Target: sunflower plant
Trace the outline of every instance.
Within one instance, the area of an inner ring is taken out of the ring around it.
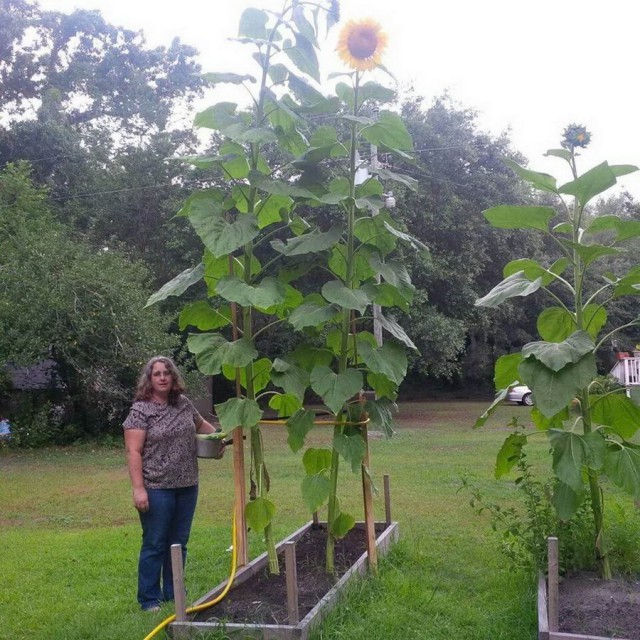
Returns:
[[[178,294],[204,279],[208,297],[186,306],[180,314],[180,329],[194,331],[187,340],[200,370],[207,375],[222,374],[237,381],[237,396],[214,407],[225,431],[240,426],[251,429],[252,495],[245,511],[249,527],[264,532],[272,573],[279,570],[271,529],[276,507],[269,498],[269,482],[260,428],[265,404],[286,422],[291,450],[300,452],[317,417],[303,403],[309,389],[322,398],[335,425],[330,448],[309,448],[303,454],[302,498],[312,512],[328,504],[327,571],[334,571],[333,543],[353,526],[355,518],[341,511],[337,493],[338,464],[341,458],[359,472],[366,447],[361,430],[363,406],[357,397],[367,383],[378,396],[364,405],[374,424],[390,432],[391,408],[407,366],[403,345],[414,346],[394,318],[381,315],[381,322],[393,338],[379,346],[369,331],[372,304],[407,309],[414,291],[404,266],[390,256],[399,240],[426,249],[397,226],[384,209],[383,188],[379,178],[414,186],[413,179],[383,169],[358,185],[359,145],[374,144],[405,159],[413,144],[399,116],[387,111],[374,120],[366,110],[393,99],[394,92],[373,82],[362,83],[361,69],[344,74],[351,82],[339,82],[332,97],[319,90],[318,48],[319,24],[329,27],[336,21],[337,3],[290,1],[279,14],[249,8],[241,16],[238,39],[253,49],[258,74],[215,73],[205,76],[212,84],[241,84],[252,94],[253,108],[246,112],[230,101],[217,103],[196,116],[194,125],[214,130],[221,140],[216,155],[182,158],[224,180],[224,185],[197,190],[189,197],[179,214],[188,218],[205,246],[202,262],[178,275],[150,298],[148,305]],[[370,64],[382,51],[383,39],[378,27],[368,24],[351,55]],[[295,347],[268,358],[257,346],[278,327],[295,333]],[[318,225],[315,213],[328,210],[331,225]],[[309,273],[322,283],[318,290],[309,292]],[[372,49],[371,34],[379,38]]]
[[[515,433],[508,436],[497,456],[495,477],[501,477],[515,465],[528,441],[541,435],[548,437],[556,481],[553,499],[559,518],[570,519],[585,500],[589,500],[593,516],[595,553],[602,577],[611,578],[611,572],[604,532],[604,498],[600,479],[605,476],[639,500],[640,496],[640,448],[631,441],[640,426],[640,407],[622,388],[601,393],[596,368],[596,353],[621,330],[640,325],[637,316],[621,326],[611,326],[607,311],[620,297],[640,295],[640,265],[626,269],[630,254],[624,245],[640,236],[640,223],[613,215],[592,217],[587,208],[588,203],[615,184],[617,178],[637,170],[635,166],[601,164],[579,175],[578,170],[579,150],[589,145],[590,135],[584,127],[574,124],[566,128],[560,148],[549,150],[546,155],[559,158],[568,165],[571,179],[560,186],[554,176],[524,168],[509,160],[505,161],[519,176],[540,191],[553,194],[558,200],[558,209],[548,206],[498,206],[483,212],[486,218],[495,228],[532,230],[546,235],[557,252],[547,265],[525,257],[504,266],[504,280],[476,302],[480,307],[494,308],[506,301],[543,292],[553,303],[538,316],[537,328],[542,340],[526,344],[520,352],[499,357],[495,367],[496,400],[476,424],[481,426],[514,385],[524,383],[531,388],[536,402],[530,413],[536,430],[531,433]]]

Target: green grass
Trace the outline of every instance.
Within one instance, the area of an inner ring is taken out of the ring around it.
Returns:
[[[381,566],[379,577],[358,582],[314,636],[318,639],[380,640],[394,638],[478,640],[523,640],[535,638],[534,583],[529,577],[513,572],[500,555],[487,518],[475,515],[468,504],[469,496],[459,491],[461,475],[472,474],[481,490],[492,500],[513,501],[513,483],[493,480],[493,461],[512,415],[525,415],[520,407],[503,406],[487,426],[477,431],[470,427],[486,405],[482,402],[433,402],[402,405],[396,436],[391,441],[371,439],[371,471],[381,494],[375,498],[376,513],[383,518],[382,474],[390,474],[393,516],[400,524],[401,540]],[[139,519],[131,503],[129,482],[122,450],[85,447],[0,453],[0,525],[3,543],[0,558],[0,639],[13,640],[140,640],[172,610],[168,606],[158,615],[140,613],[135,600],[137,559],[140,539]],[[189,548],[186,580],[190,599],[195,600],[225,579],[229,569],[230,522],[233,499],[232,456],[228,455],[221,461],[201,460],[201,493]],[[265,430],[266,453],[272,479],[272,498],[279,508],[274,529],[278,540],[309,519],[300,501],[301,455],[289,452],[283,428],[268,426]],[[361,520],[360,478],[345,471],[341,479],[342,506]],[[542,437],[528,457],[545,469],[547,444]],[[329,430],[312,433],[314,446],[321,446],[329,438]],[[260,539],[250,533],[251,556],[261,553]]]

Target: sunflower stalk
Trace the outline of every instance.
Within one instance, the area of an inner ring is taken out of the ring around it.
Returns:
[[[591,136],[583,126],[572,124],[565,129],[560,149],[550,149],[546,155],[558,157],[567,162],[572,180],[558,187],[556,177],[524,168],[509,160],[505,161],[519,176],[541,191],[554,193],[558,198],[564,222],[555,224],[558,211],[552,207],[498,206],[483,212],[488,221],[498,229],[535,229],[553,238],[561,256],[547,269],[531,258],[512,262],[504,270],[511,273],[489,293],[475,302],[477,306],[495,308],[511,297],[531,295],[539,290],[551,293],[556,306],[545,308],[538,318],[537,327],[542,339],[524,346],[520,352],[499,357],[495,367],[495,380],[501,382],[496,402],[477,420],[476,427],[483,424],[512,386],[523,383],[531,389],[535,404],[531,418],[538,428],[548,434],[556,479],[553,501],[560,519],[568,521],[588,499],[593,518],[594,559],[604,580],[612,577],[611,561],[604,528],[605,506],[602,477],[640,499],[640,458],[633,440],[640,426],[640,407],[622,390],[602,395],[590,390],[597,376],[596,353],[606,340],[637,322],[624,322],[600,335],[611,321],[607,312],[611,302],[624,296],[636,295],[640,276],[640,267],[623,259],[630,255],[621,244],[640,237],[640,229],[621,216],[591,217],[586,209],[588,202],[615,184],[618,177],[638,170],[633,165],[609,165],[606,161],[580,175],[577,168],[577,149],[586,148]],[[518,431],[510,435],[498,454],[496,463],[497,477],[507,473],[523,453],[529,436]],[[564,289],[562,300],[550,291],[550,287]],[[566,196],[573,196],[573,207],[565,201]]]

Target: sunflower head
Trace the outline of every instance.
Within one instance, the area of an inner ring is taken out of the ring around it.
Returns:
[[[370,19],[347,22],[340,34],[337,47],[338,55],[347,65],[356,70],[361,71],[373,69],[380,64],[382,55],[387,45],[387,36],[383,31],[380,24]]]
[[[586,148],[591,139],[591,135],[583,125],[572,124],[564,129],[561,145],[565,148],[570,149],[579,147],[582,148]]]

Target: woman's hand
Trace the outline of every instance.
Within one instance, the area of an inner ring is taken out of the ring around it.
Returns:
[[[143,487],[133,489],[133,503],[135,507],[138,511],[142,513],[147,512],[149,508],[148,495],[146,489]]]

